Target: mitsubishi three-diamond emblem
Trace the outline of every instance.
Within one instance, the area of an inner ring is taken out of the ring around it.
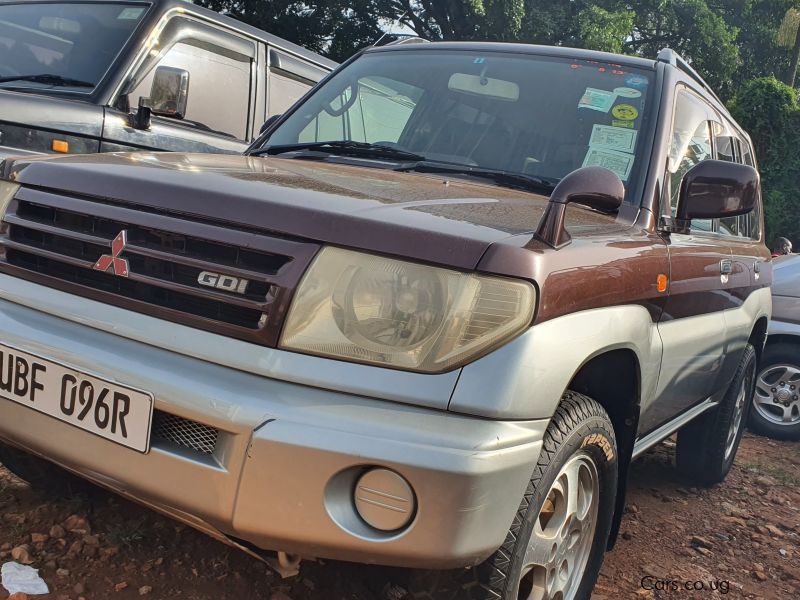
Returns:
[[[119,257],[125,248],[127,241],[127,234],[126,230],[121,230],[111,243],[111,254],[105,254],[100,257],[94,265],[93,269],[105,272],[112,271],[116,276],[128,277],[129,273],[129,265],[127,260]]]

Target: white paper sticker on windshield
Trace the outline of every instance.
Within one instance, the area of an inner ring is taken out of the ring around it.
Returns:
[[[600,147],[630,153],[634,152],[637,134],[637,130],[596,124],[595,123],[590,140],[589,145],[593,147]]]
[[[590,147],[585,158],[582,166],[596,166],[603,167],[613,172],[619,176],[622,181],[626,181],[630,174],[634,158],[633,155],[604,148]]]
[[[121,11],[117,18],[119,20],[136,20],[141,16],[145,9],[143,8],[126,8]]]
[[[619,87],[614,89],[615,94],[620,97],[629,98],[633,99],[641,97],[642,93],[641,91],[632,88],[626,87]]]
[[[608,113],[614,103],[616,96],[613,92],[592,88],[587,88],[578,104],[578,108],[587,108],[605,113]]]

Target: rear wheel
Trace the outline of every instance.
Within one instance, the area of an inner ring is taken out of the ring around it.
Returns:
[[[734,378],[725,396],[718,406],[697,418],[679,431],[676,449],[676,460],[678,469],[686,476],[703,485],[710,485],[721,482],[727,475],[735,459],[748,414],[756,377],[756,354],[752,345],[748,344],[745,350]]]
[[[503,545],[485,563],[466,570],[417,573],[411,584],[411,598],[419,600],[579,600],[589,599],[601,566],[613,517],[617,485],[617,451],[613,427],[607,414],[599,403],[583,395],[567,392],[545,434],[543,449],[519,508]]]
[[[792,440],[800,440],[800,345],[781,342],[766,346],[757,377],[749,425],[755,433],[779,439]]]

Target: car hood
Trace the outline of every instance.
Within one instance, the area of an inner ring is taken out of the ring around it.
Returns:
[[[411,258],[464,269],[473,269],[489,246],[496,241],[535,230],[547,202],[547,196],[439,175],[419,174],[341,163],[334,160],[319,161],[266,157],[141,152],[18,159],[5,165],[0,174],[21,184],[180,214],[189,218],[228,223],[233,226]],[[614,218],[586,209],[570,208],[567,226],[612,224]]]

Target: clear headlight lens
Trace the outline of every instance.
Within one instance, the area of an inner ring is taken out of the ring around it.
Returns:
[[[21,185],[0,179],[0,219],[4,216],[10,201],[12,200],[20,186]]]
[[[430,372],[441,372],[457,367],[503,344],[530,325],[535,307],[535,287],[528,282],[461,272],[402,261],[327,246],[318,255],[300,283],[285,324],[280,344],[285,349],[402,369]]]

